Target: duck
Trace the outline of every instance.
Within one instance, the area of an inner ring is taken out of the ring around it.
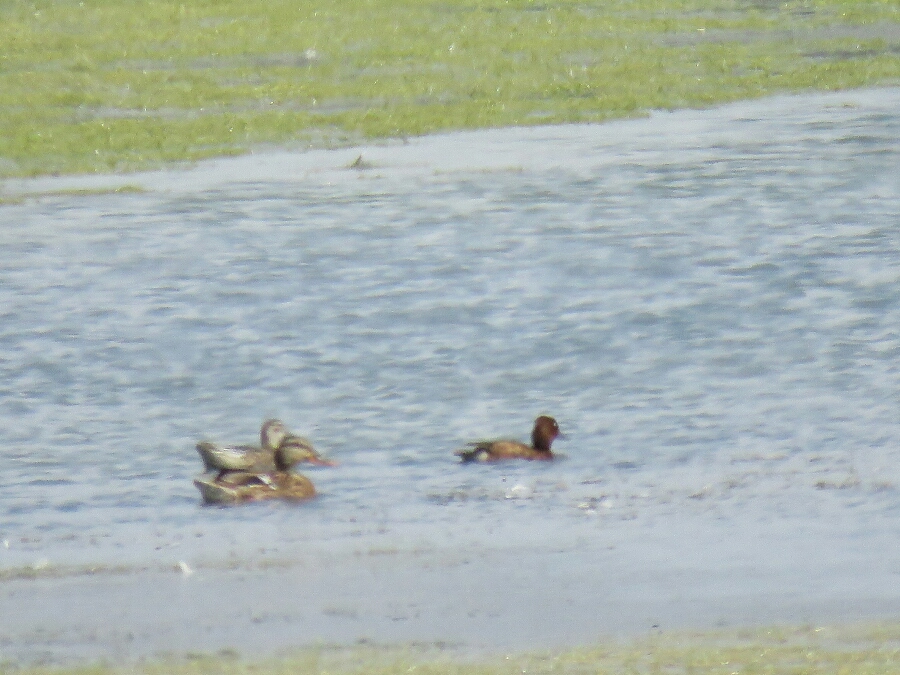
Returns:
[[[204,503],[212,505],[226,505],[269,500],[306,501],[317,495],[313,484],[308,477],[298,473],[287,471],[277,471],[261,473],[254,473],[242,471],[230,471],[223,476],[212,478],[207,473],[198,477],[193,482],[202,495]]]
[[[480,441],[467,444],[466,448],[455,452],[461,459],[462,463],[475,462],[494,462],[511,459],[541,460],[546,461],[553,460],[554,456],[551,450],[551,444],[557,438],[563,436],[555,419],[549,416],[543,415],[536,418],[532,434],[532,446],[513,440]]]
[[[262,425],[260,431],[260,447],[252,446],[224,446],[208,441],[202,441],[197,444],[196,449],[202,460],[206,471],[218,471],[221,478],[225,471],[268,471],[274,469],[274,455],[275,451],[289,434],[287,427],[278,419],[268,419]]]
[[[222,478],[228,471],[242,471],[250,473],[265,473],[275,471],[286,471],[303,462],[326,466],[335,466],[335,462],[322,458],[308,439],[290,433],[280,420],[270,419],[263,423],[260,433],[261,446],[223,446],[207,441],[202,441],[195,446],[203,461],[206,471],[218,471],[218,478]]]

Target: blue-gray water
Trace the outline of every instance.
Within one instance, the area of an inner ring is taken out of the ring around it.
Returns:
[[[622,553],[623,563],[716,570],[717,559],[791,565],[815,580],[832,561],[840,570],[868,569],[882,585],[900,581],[900,112],[900,88],[773,99],[605,125],[473,132],[354,150],[270,153],[115,180],[145,187],[145,192],[78,196],[59,192],[0,208],[0,568],[34,565],[246,565],[320,551],[333,555],[387,551],[533,550]],[[196,440],[253,442],[262,420],[277,415],[341,465],[308,472],[322,495],[312,504],[203,509],[190,479],[200,471]],[[568,438],[555,444],[564,462],[460,467],[451,452],[468,440],[497,436],[527,437],[535,415],[554,414]],[[24,191],[89,186],[98,179],[54,179],[6,186]],[[361,151],[368,169],[347,168]]]

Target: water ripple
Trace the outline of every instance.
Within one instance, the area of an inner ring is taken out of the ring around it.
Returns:
[[[145,178],[158,185],[147,193],[45,198],[0,207],[0,369],[0,534],[9,544],[0,565],[30,564],[37,552],[51,560],[116,562],[179,555],[252,557],[262,548],[288,554],[297,547],[435,546],[442,542],[567,547],[594,541],[599,528],[638,537],[674,516],[763,523],[782,518],[891,533],[898,508],[898,355],[900,351],[900,99],[896,90],[744,103],[714,111],[671,113],[614,125],[478,132],[365,150],[375,170],[347,172],[339,152],[249,159]],[[262,505],[245,509],[201,509],[190,478],[201,468],[192,446],[201,438],[251,442],[268,416],[279,416],[343,464],[311,473],[323,496],[308,506]],[[505,434],[526,437],[535,414],[554,413],[570,438],[558,444],[567,459],[551,466],[459,467],[450,453],[469,439]],[[279,162],[323,162],[279,174]]]

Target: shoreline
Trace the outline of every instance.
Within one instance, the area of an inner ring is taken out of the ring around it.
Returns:
[[[15,668],[17,673],[35,675],[91,672],[100,675],[118,673],[184,675],[213,672],[283,675],[300,672],[336,675],[455,672],[461,675],[510,675],[570,672],[630,673],[635,672],[687,672],[697,675],[746,672],[802,673],[806,675],[846,672],[886,675],[899,672],[896,659],[897,645],[900,641],[900,623],[876,623],[788,626],[706,631],[657,632],[628,640],[606,640],[577,648],[460,656],[446,643],[381,644],[366,642],[351,646],[320,644],[314,647],[265,656],[245,656],[228,648],[215,653],[163,654],[157,659],[118,664],[105,660],[86,666],[58,666],[47,663]]]
[[[765,569],[735,556],[712,567],[661,569],[655,560],[636,567],[615,562],[618,557],[635,560],[634,550],[584,554],[573,551],[440,551],[340,556],[306,556],[278,565],[227,570],[203,567],[73,576],[8,579],[0,581],[0,604],[21,610],[0,615],[0,662],[65,666],[101,662],[118,665],[196,654],[231,654],[256,659],[329,645],[346,648],[362,645],[436,645],[455,658],[484,658],[500,654],[577,649],[590,644],[639,640],[647,636],[691,631],[756,630],[774,626],[889,623],[900,621],[900,592],[888,593],[878,583],[832,584],[833,575],[848,576],[852,569],[820,570],[821,580],[811,582],[805,569]]]
[[[196,163],[127,174],[109,173],[13,178],[0,181],[0,207],[34,199],[92,197],[108,195],[136,196],[147,193],[189,194],[267,181],[317,184],[389,178],[428,179],[465,171],[509,172],[573,169],[570,158],[559,156],[526,159],[505,149],[512,139],[558,139],[563,150],[570,153],[575,138],[588,137],[597,142],[614,144],[621,135],[636,136],[631,152],[654,152],[655,147],[689,147],[696,137],[717,133],[717,124],[742,120],[754,121],[762,104],[768,113],[790,116],[812,108],[833,114],[862,105],[871,105],[876,98],[891,102],[900,97],[900,84],[843,90],[782,93],[761,99],[749,99],[718,104],[706,109],[655,110],[640,118],[534,126],[520,126],[450,131],[406,139],[386,139],[338,148],[291,149],[265,146],[234,157],[209,158]]]
[[[790,3],[705,3],[701,8],[665,0],[632,0],[614,5],[586,7],[577,3],[538,7],[492,2],[474,8],[463,3],[309,3],[302,6],[253,0],[238,5],[189,6],[164,1],[137,17],[129,4],[118,0],[100,5],[58,5],[52,13],[15,6],[7,8],[0,23],[0,49],[0,123],[6,131],[0,141],[0,178],[131,172],[244,153],[263,147],[334,147],[462,130],[603,121],[636,117],[658,109],[690,109],[793,92],[841,90],[900,83],[900,16],[890,4],[825,0],[800,8]]]

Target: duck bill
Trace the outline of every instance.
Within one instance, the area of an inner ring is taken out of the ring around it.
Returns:
[[[312,458],[307,461],[311,464],[321,466],[327,466],[332,467],[340,465],[338,462],[321,458]]]

